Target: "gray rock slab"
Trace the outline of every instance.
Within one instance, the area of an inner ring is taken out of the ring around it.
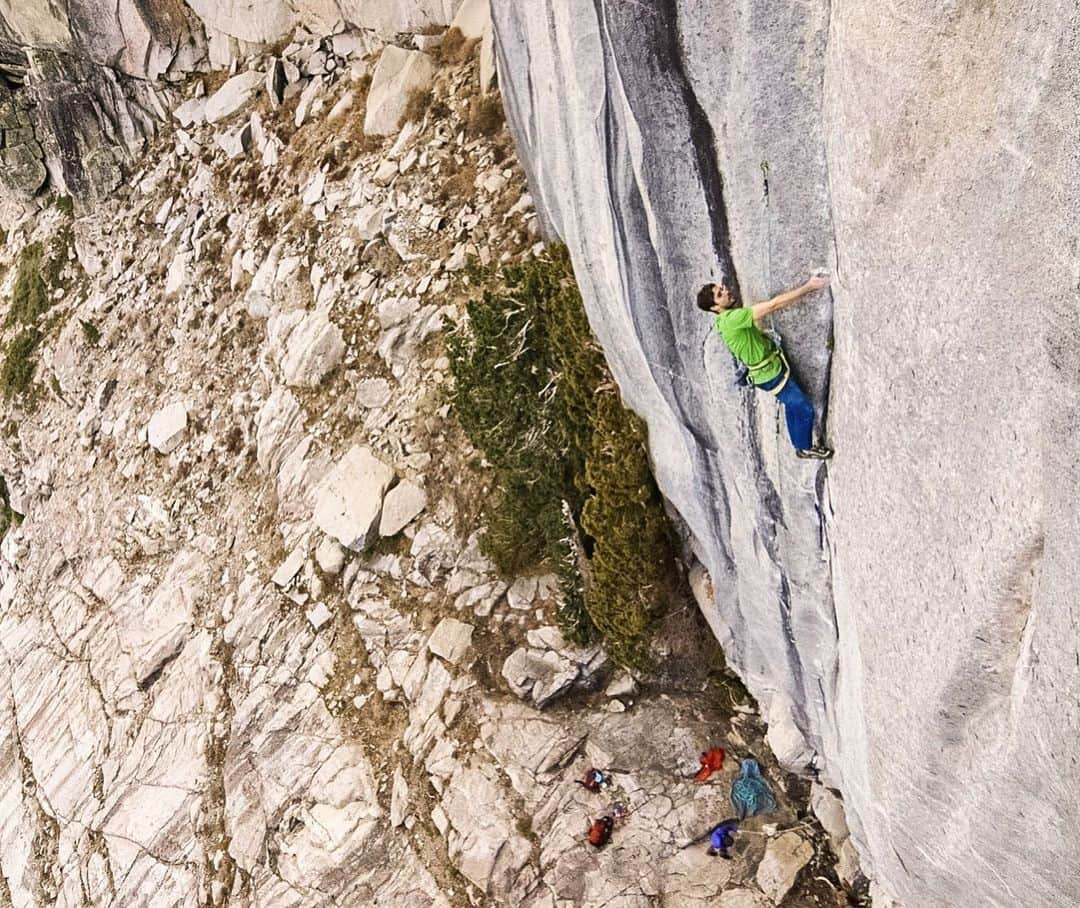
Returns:
[[[186,405],[182,402],[175,402],[158,410],[152,415],[147,427],[147,440],[150,446],[162,454],[169,454],[178,446],[183,439],[188,423],[188,414]]]
[[[423,488],[408,480],[403,480],[391,489],[384,498],[382,514],[380,519],[379,534],[384,537],[392,537],[405,528],[424,511],[427,505],[427,495]]]
[[[344,546],[355,551],[362,551],[375,536],[384,496],[394,478],[393,469],[377,459],[368,447],[356,446],[348,451],[334,467],[317,489],[314,516],[315,523],[323,532],[335,538]]]
[[[760,888],[775,904],[779,905],[792,887],[799,873],[814,855],[813,846],[797,833],[789,832],[769,841],[766,847],[766,852],[757,869],[755,879]]]
[[[432,633],[428,641],[428,647],[431,652],[454,665],[461,661],[470,648],[474,629],[472,625],[457,620],[450,616],[441,620]]]
[[[813,765],[844,797],[848,823],[867,872],[905,903],[974,907],[1017,900],[1042,908],[1080,901],[1080,877],[1051,859],[1054,843],[1010,849],[987,818],[1008,816],[1019,797],[1054,829],[1080,825],[1078,802],[1031,791],[1036,776],[1073,791],[1080,720],[1060,707],[1060,692],[1076,680],[1076,654],[1063,644],[1078,616],[1066,603],[1076,552],[1077,444],[1067,425],[1077,412],[1074,251],[1077,162],[1065,152],[1078,103],[1067,60],[1080,32],[1075,10],[1058,0],[1040,11],[1014,6],[920,14],[814,2],[774,15],[707,0],[595,5],[493,0],[500,83],[542,228],[570,245],[590,321],[629,405],[646,419],[658,483],[686,525],[709,580],[702,607],[731,664],[757,698],[786,760]],[[730,357],[692,301],[700,284],[726,274],[749,304],[797,284],[814,265],[832,270],[833,286],[772,318],[838,458],[824,468],[795,461],[773,400],[733,388]],[[999,318],[1019,285],[1034,291],[1031,314],[1055,324],[1051,354],[1040,329],[1017,336]],[[1055,387],[1053,405],[1031,405],[1032,378]],[[984,48],[978,77],[957,68],[968,47]],[[894,784],[896,771],[931,780],[928,788]],[[959,90],[942,99],[940,65]],[[954,394],[939,394],[959,370],[966,376]],[[1037,482],[1016,464],[1040,463]],[[970,183],[971,161],[979,161],[981,180]],[[906,326],[927,323],[916,342]],[[1042,741],[1038,757],[1020,742]]]
[[[419,51],[408,51],[389,44],[383,51],[373,73],[371,86],[368,95],[364,126],[365,133],[369,135],[390,135],[398,131],[399,122],[405,110],[410,90],[425,90],[430,86],[434,73],[434,65],[430,57]]]
[[[225,119],[245,107],[258,89],[265,81],[265,73],[253,70],[231,77],[212,95],[205,100],[204,114],[206,121],[212,124]]]
[[[272,316],[267,327],[271,348],[277,355],[282,376],[289,387],[317,388],[344,358],[345,346],[343,334],[324,311],[302,312],[295,311]]]

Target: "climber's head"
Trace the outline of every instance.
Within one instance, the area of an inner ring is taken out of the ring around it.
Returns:
[[[736,305],[730,289],[722,282],[705,284],[699,291],[697,297],[697,305],[702,311],[721,312]]]

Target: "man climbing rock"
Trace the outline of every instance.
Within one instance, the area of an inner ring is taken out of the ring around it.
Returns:
[[[788,432],[798,458],[824,460],[832,457],[833,451],[825,446],[813,443],[814,409],[806,395],[794,379],[782,350],[758,327],[765,317],[786,307],[808,294],[828,286],[829,278],[813,274],[803,285],[748,307],[737,305],[729,288],[722,283],[711,283],[703,286],[696,297],[699,309],[717,314],[715,325],[732,354],[748,369],[750,382],[756,387],[772,394],[784,407]]]

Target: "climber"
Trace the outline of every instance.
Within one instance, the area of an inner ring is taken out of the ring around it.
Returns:
[[[710,845],[706,852],[710,856],[720,855],[720,857],[728,860],[732,857],[728,850],[734,843],[739,821],[733,818],[722,821],[710,831]]]
[[[803,285],[746,308],[737,303],[730,290],[723,282],[705,284],[698,293],[697,304],[701,310],[718,314],[714,324],[733,355],[748,371],[750,383],[776,397],[784,407],[789,436],[799,458],[824,460],[832,457],[833,451],[825,446],[813,443],[814,410],[812,405],[792,375],[782,349],[761,331],[759,325],[765,317],[786,307],[808,294],[828,286],[828,277],[814,273]]]
[[[699,758],[700,765],[700,769],[693,777],[693,781],[700,783],[704,783],[710,778],[713,773],[718,771],[722,768],[725,754],[722,748],[715,748],[701,754]]]
[[[605,815],[592,823],[587,834],[587,839],[589,843],[597,848],[600,848],[607,844],[610,839],[615,823],[613,817]]]

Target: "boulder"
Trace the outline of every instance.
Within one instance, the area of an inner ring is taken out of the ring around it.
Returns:
[[[298,546],[291,552],[277,569],[270,579],[272,583],[282,589],[288,588],[303,566],[306,559],[306,547]]]
[[[215,142],[230,159],[242,156],[248,152],[252,145],[253,131],[251,120],[230,130],[215,135]]]
[[[375,68],[368,96],[364,126],[364,132],[369,135],[384,136],[396,133],[407,103],[410,91],[429,89],[433,78],[434,66],[430,57],[419,51],[409,51],[389,44],[384,50]]]
[[[147,427],[147,440],[150,446],[162,454],[169,454],[179,445],[187,428],[188,414],[185,404],[181,402],[176,402],[158,410],[152,415]]]
[[[814,855],[813,845],[797,833],[789,832],[769,841],[765,854],[758,867],[755,878],[758,886],[778,906],[793,886],[799,873]]]
[[[321,570],[327,575],[334,576],[340,573],[344,566],[346,558],[346,551],[337,540],[326,536],[315,549],[315,560]]]
[[[276,58],[269,65],[265,79],[265,90],[273,108],[277,108],[283,101],[285,89],[289,83],[283,62],[280,58]]]
[[[265,83],[265,74],[256,69],[236,75],[229,79],[212,95],[206,101],[204,112],[207,122],[213,124],[225,119],[245,107],[259,87]]]
[[[428,649],[454,666],[463,658],[471,646],[472,635],[474,630],[473,626],[448,616],[439,622],[428,641]]]
[[[815,783],[811,790],[811,806],[815,815],[829,836],[835,851],[849,836],[849,830],[846,820],[843,803],[838,796],[825,786]]]
[[[356,397],[358,405],[366,409],[377,409],[385,406],[390,401],[392,394],[389,383],[385,378],[372,378],[361,381],[358,386]]]
[[[521,698],[529,700],[540,709],[568,690],[579,677],[578,666],[554,652],[520,647],[505,660],[501,673],[512,691]]]
[[[260,409],[256,422],[256,455],[258,464],[268,475],[275,476],[286,458],[304,437],[304,416],[302,408],[292,392],[282,386],[277,386]]]
[[[346,350],[342,333],[323,311],[294,311],[270,317],[268,331],[271,349],[275,351],[283,379],[289,387],[316,388],[341,361]]]
[[[192,253],[188,251],[182,251],[175,254],[169,266],[165,279],[164,292],[167,296],[177,294],[185,285],[188,274],[188,268],[193,257]]]
[[[480,39],[491,26],[491,15],[490,0],[464,0],[453,19],[452,26],[459,29],[466,38],[473,39]]]
[[[414,33],[439,27],[446,28],[452,20],[461,0],[341,0],[342,6],[347,8],[349,23],[364,29],[370,29],[383,39],[392,39],[403,33]]]
[[[315,630],[318,631],[332,619],[333,615],[332,611],[323,603],[319,602],[314,605],[306,614],[306,618]]]
[[[335,538],[344,546],[354,551],[362,551],[375,536],[384,496],[394,479],[394,471],[375,457],[368,447],[353,446],[325,478],[316,491],[315,523],[325,533]]]
[[[181,127],[187,128],[194,125],[198,125],[205,121],[207,100],[204,96],[199,98],[192,98],[178,106],[173,112],[173,116],[179,123]]]
[[[538,585],[538,579],[535,575],[530,577],[519,577],[512,583],[507,591],[507,602],[512,609],[526,611],[530,609],[537,593]]]
[[[427,507],[427,495],[423,488],[408,480],[404,480],[389,491],[384,500],[379,529],[380,536],[391,537],[397,534],[416,518]]]
[[[43,159],[43,150],[36,140],[0,149],[0,178],[5,186],[17,194],[24,196],[33,196],[44,184],[48,175]]]

